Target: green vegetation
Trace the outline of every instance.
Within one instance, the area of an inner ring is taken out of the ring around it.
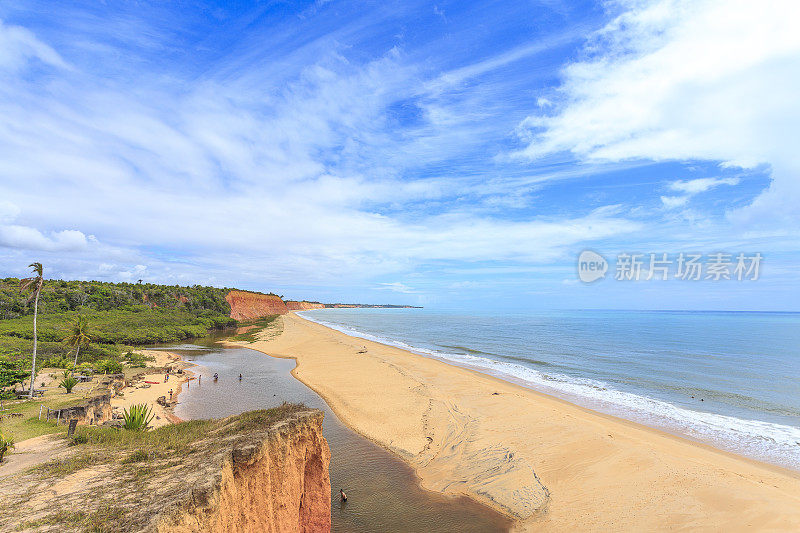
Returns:
[[[82,347],[88,346],[92,339],[91,335],[89,333],[88,319],[84,315],[79,315],[73,324],[69,335],[64,340],[68,346],[76,349],[73,365],[77,366],[79,354]]]
[[[79,382],[75,377],[73,377],[69,371],[65,371],[63,379],[59,382],[59,387],[65,389],[67,394],[71,394],[72,390]]]
[[[59,426],[53,421],[47,421],[44,416],[39,420],[40,407],[44,409],[49,408],[54,410],[73,406],[83,400],[83,394],[78,394],[67,396],[53,388],[45,393],[44,397],[38,397],[33,400],[16,401],[4,403],[3,419],[0,423],[0,430],[7,436],[13,436],[16,442],[20,442],[26,439],[52,433],[65,432],[67,428],[63,424]]]
[[[81,426],[74,435],[84,437],[89,449],[87,453],[103,454],[105,450],[116,453],[118,451],[128,452],[120,462],[139,462],[149,459],[165,456],[172,452],[184,450],[187,445],[213,435],[213,439],[218,442],[225,441],[224,437],[236,435],[259,429],[263,429],[278,421],[283,419],[296,412],[307,409],[304,405],[287,403],[275,408],[245,412],[230,419],[214,420],[195,420],[159,427],[146,432],[136,431],[122,431],[114,428]],[[138,452],[135,459],[131,455]]]
[[[150,407],[145,403],[132,405],[129,409],[125,409],[123,413],[124,424],[123,428],[127,430],[140,431],[146,431],[154,416]]]
[[[0,430],[0,462],[2,462],[5,454],[8,450],[14,448],[15,446],[13,438],[9,436],[5,436]]]
[[[131,368],[144,368],[148,365],[145,363],[155,361],[155,357],[137,353],[132,352],[128,351],[122,356],[122,360]]]
[[[28,530],[50,525],[59,525],[70,531],[83,531],[93,533],[111,533],[115,531],[115,521],[120,519],[124,515],[124,511],[111,503],[105,503],[96,511],[89,513],[79,510],[62,509],[37,519],[24,521],[17,527],[17,531]]]
[[[192,444],[211,437],[211,442],[225,442],[228,437],[266,428],[293,413],[307,408],[303,405],[286,403],[279,407],[242,413],[230,419],[214,420],[194,420],[160,427],[147,431],[124,431],[114,428],[85,426],[79,427],[69,443],[74,446],[86,446],[85,451],[49,461],[33,468],[43,477],[61,477],[90,466],[112,463],[135,466],[138,470],[147,462],[194,453],[198,451]],[[145,469],[138,476],[152,474],[153,470]]]
[[[14,359],[4,356],[0,356],[0,400],[4,399],[13,398],[13,391],[4,391],[4,388],[26,380],[31,373],[24,368],[25,364],[24,360]]]
[[[113,283],[94,281],[78,281],[44,280],[40,297],[39,312],[46,314],[82,310],[105,311],[144,307],[148,309],[179,309],[192,313],[208,311],[218,315],[230,315],[230,308],[225,298],[230,289],[224,289],[196,285],[192,286],[174,286],[143,283]],[[33,308],[26,303],[26,298],[19,290],[20,279],[12,278],[0,279],[0,320],[33,314]]]
[[[0,389],[20,382],[35,373],[33,357],[35,344],[39,367],[73,369],[84,371],[93,368],[105,373],[121,371],[121,361],[136,367],[143,367],[145,359],[130,352],[134,346],[178,341],[189,338],[205,336],[211,330],[236,326],[237,322],[229,317],[230,308],[225,299],[228,289],[198,286],[183,287],[166,285],[49,280],[43,279],[41,265],[33,263],[34,276],[25,280],[13,278],[0,279],[0,362]],[[7,361],[22,360],[32,371],[25,374],[22,367]],[[79,364],[79,359],[90,366]]]
[[[83,316],[92,323],[92,341],[85,353],[87,359],[92,360],[96,350],[91,350],[98,345],[109,344],[137,345],[176,341],[192,337],[205,336],[212,329],[234,326],[237,322],[227,317],[206,312],[196,313],[178,309],[150,309],[144,306],[131,309],[102,311],[86,311]],[[72,335],[72,326],[79,316],[76,312],[67,311],[40,315],[38,323],[38,336],[41,343],[58,343],[61,355],[70,350],[68,345],[60,343]],[[33,325],[31,316],[25,316],[0,321],[0,336],[33,340]]]
[[[233,341],[247,342],[251,343],[256,342],[260,337],[257,335],[268,328],[275,329],[280,327],[280,322],[275,320],[281,315],[270,315],[265,317],[259,318],[254,320],[241,323],[236,335],[229,338]]]
[[[278,422],[305,408],[300,405],[285,404],[277,408],[250,412],[220,420],[195,420],[157,428],[150,431],[127,431],[106,427],[81,426],[69,441],[73,452],[30,468],[19,478],[27,484],[19,489],[20,497],[0,509],[18,531],[39,528],[56,531],[137,531],[146,529],[153,516],[169,509],[172,502],[183,501],[198,477],[202,479],[218,473],[217,465],[220,458],[241,445],[262,442],[261,436]],[[103,485],[82,487],[79,500],[58,500],[59,506],[44,500],[29,506],[36,494],[48,493],[66,476],[83,471],[88,477],[102,475]]]
[[[98,361],[94,365],[94,369],[98,372],[105,374],[113,374],[122,372],[122,367],[120,363],[112,359],[106,359]]]

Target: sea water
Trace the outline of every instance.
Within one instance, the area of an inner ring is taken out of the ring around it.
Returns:
[[[800,471],[800,313],[613,311],[557,311],[522,314],[469,314],[421,309],[325,309],[301,312],[303,317],[352,335],[404,348],[422,355],[467,367],[600,411],[716,446],[722,449]]]

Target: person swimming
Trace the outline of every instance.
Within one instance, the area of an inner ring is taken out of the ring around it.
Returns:
[[[344,492],[343,489],[340,488],[340,499],[342,502],[346,502],[347,500],[347,496]]]

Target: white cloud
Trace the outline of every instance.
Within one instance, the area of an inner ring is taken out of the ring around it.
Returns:
[[[391,283],[379,283],[377,288],[381,290],[386,290],[399,293],[410,294],[416,293],[415,289],[407,285],[400,282],[393,282]]]
[[[681,196],[661,196],[662,202],[665,208],[670,209],[684,206],[692,196],[708,191],[722,185],[728,185],[733,186],[740,183],[740,178],[699,178],[691,180],[678,180],[670,182],[668,186],[670,190],[685,193]]]
[[[51,232],[49,236],[44,235],[37,229],[25,226],[13,225],[1,225],[0,230],[0,246],[32,250],[53,251],[73,251],[84,250],[88,245],[87,237],[81,232],[76,230],[67,230]]]
[[[709,160],[748,168],[765,163],[771,165],[773,181],[769,189],[744,210],[733,214],[733,219],[796,225],[799,211],[794,208],[800,200],[800,163],[796,156],[800,107],[797,90],[800,85],[800,35],[795,24],[800,16],[800,3],[793,0],[625,0],[609,4],[622,12],[593,37],[586,49],[587,59],[566,67],[559,106],[554,114],[528,117],[519,127],[521,137],[533,140],[521,154],[534,158],[557,151],[570,151],[582,159],[615,161],[631,159],[670,160]]]
[[[700,178],[691,180],[677,180],[670,183],[669,188],[676,191],[685,193],[689,195],[693,195],[708,191],[721,185],[729,185],[733,186],[740,183],[740,178]]]
[[[19,217],[21,210],[14,203],[7,201],[0,201],[0,247],[28,250],[51,251],[77,251],[86,249],[90,242],[97,242],[93,236],[86,237],[85,233],[75,230],[50,231],[48,236],[35,228],[23,225],[11,224]]]
[[[671,209],[679,207],[686,205],[689,199],[689,196],[661,196],[660,198],[665,208]]]
[[[61,68],[70,68],[67,64],[55,50],[41,41],[30,31],[23,27],[5,24],[0,19],[0,69],[16,70],[25,65],[31,58],[35,58],[49,65]]]
[[[219,80],[211,72],[201,84],[141,75],[134,90],[101,76],[65,71],[56,90],[30,84],[20,75],[0,90],[0,197],[21,207],[27,224],[34,220],[38,229],[25,226],[5,227],[0,246],[81,252],[70,268],[60,255],[47,258],[66,275],[134,279],[141,275],[132,265],[147,265],[147,278],[176,282],[257,280],[260,285],[315,283],[343,278],[357,280],[411,270],[417,264],[432,261],[516,260],[542,263],[562,256],[576,243],[633,233],[642,227],[618,212],[600,211],[509,219],[486,216],[479,201],[461,209],[445,204],[408,214],[406,205],[450,200],[468,192],[496,206],[511,201],[522,207],[517,185],[504,180],[463,182],[460,177],[401,179],[407,168],[446,161],[484,142],[485,123],[430,100],[420,104],[423,124],[396,134],[385,111],[394,101],[419,95],[419,68],[407,65],[397,49],[361,66],[347,62],[335,52],[297,59],[304,67],[295,77],[247,66],[246,73],[228,72]],[[474,76],[545,49],[544,45],[523,48],[455,74],[457,79]],[[63,227],[77,227],[102,238],[102,245],[78,231],[62,232]],[[17,255],[4,257],[0,264],[8,269],[21,259]]]

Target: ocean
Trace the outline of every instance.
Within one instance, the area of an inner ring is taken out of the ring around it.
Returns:
[[[572,402],[582,406],[713,445],[724,450],[800,471],[800,313],[629,311],[554,311],[519,314],[468,314],[422,309],[326,309],[301,312],[302,316],[345,333],[402,348],[461,366],[471,368]]]

